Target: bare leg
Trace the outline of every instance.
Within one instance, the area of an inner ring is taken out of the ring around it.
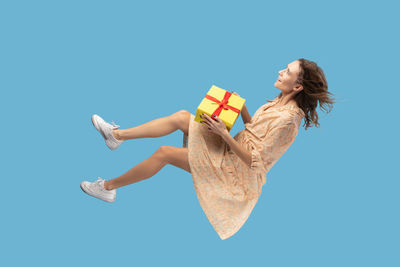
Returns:
[[[188,159],[188,148],[177,147],[167,146],[161,146],[154,154],[144,161],[140,163],[124,174],[116,178],[106,181],[104,185],[105,189],[110,190],[114,189],[130,184],[135,183],[153,176],[167,164],[170,164],[191,173],[190,167]]]
[[[144,124],[132,128],[126,129],[119,129],[113,130],[113,135],[119,140],[126,140],[139,138],[152,137],[159,137],[167,135],[179,129],[182,116],[183,112],[179,111],[171,115],[153,120]]]
[[[169,162],[166,158],[168,148],[163,147],[159,148],[156,152],[147,159],[137,165],[122,175],[116,178],[106,181],[104,184],[105,189],[110,190],[141,181],[142,180],[149,178],[153,176],[165,166]]]

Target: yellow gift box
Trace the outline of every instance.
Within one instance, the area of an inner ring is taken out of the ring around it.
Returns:
[[[200,122],[205,120],[199,117],[204,113],[208,115],[211,119],[214,114],[223,121],[227,128],[228,132],[230,131],[237,119],[242,109],[245,102],[245,99],[233,94],[233,93],[219,87],[212,85],[205,97],[201,102],[196,111],[196,115],[194,121]]]

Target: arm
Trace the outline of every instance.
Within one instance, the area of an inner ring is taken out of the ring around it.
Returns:
[[[242,109],[241,112],[242,119],[244,124],[249,122],[251,121],[251,117],[249,113],[245,104],[244,104]]]
[[[252,160],[252,155],[250,151],[248,151],[237,142],[230,134],[227,130],[221,135],[221,136],[227,144],[228,144],[232,151],[237,154],[240,159],[246,163],[249,167],[250,168]]]
[[[242,109],[241,112],[242,119],[244,124],[249,123],[251,121],[251,117],[249,113],[245,104],[244,104]],[[239,96],[236,92],[235,92],[232,93],[236,95]]]

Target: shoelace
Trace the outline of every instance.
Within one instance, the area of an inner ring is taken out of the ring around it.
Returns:
[[[115,124],[114,121],[112,121],[113,129],[117,129],[121,127],[120,126]]]
[[[96,187],[97,185],[100,189],[100,190],[104,191],[104,185],[103,187],[100,183],[105,179],[103,179],[99,177],[98,178],[94,183],[96,184]]]

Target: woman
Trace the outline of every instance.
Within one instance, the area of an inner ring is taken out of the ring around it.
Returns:
[[[319,128],[318,116],[315,110],[319,101],[320,106],[335,103],[328,96],[328,85],[322,69],[313,62],[302,58],[290,63],[285,69],[280,71],[275,87],[282,91],[273,101],[269,101],[258,109],[252,118],[244,105],[241,113],[245,128],[233,137],[228,132],[225,125],[218,117],[212,118],[204,114],[202,123],[195,122],[192,114],[184,110],[179,111],[169,116],[157,119],[139,126],[128,129],[122,129],[116,124],[111,125],[96,115],[92,116],[92,121],[97,130],[102,134],[109,149],[116,150],[124,140],[148,137],[158,137],[167,135],[179,129],[184,133],[184,147],[162,146],[150,157],[119,177],[107,181],[99,177],[95,182],[81,182],[83,192],[108,202],[115,201],[117,188],[152,177],[167,164],[171,164],[192,174],[195,190],[201,206],[207,217],[221,239],[226,239],[238,231],[247,219],[259,198],[262,186],[266,183],[266,175],[271,168],[295,140],[302,118],[305,117],[306,131],[312,121]]]

